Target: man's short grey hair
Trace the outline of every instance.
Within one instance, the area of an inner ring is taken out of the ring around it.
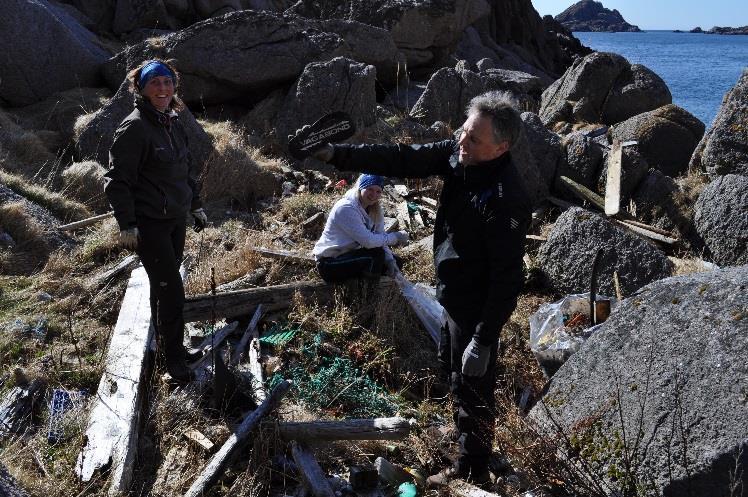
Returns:
[[[513,146],[519,138],[522,127],[522,122],[517,103],[515,99],[509,93],[496,91],[491,91],[472,98],[466,109],[466,114],[470,116],[476,113],[490,118],[492,122],[495,142],[498,144],[504,141],[508,141],[510,146]]]

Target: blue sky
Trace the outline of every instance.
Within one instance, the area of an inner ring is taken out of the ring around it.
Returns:
[[[708,29],[714,26],[726,26],[735,27],[748,25],[748,0],[629,0],[597,0],[602,2],[606,8],[618,10],[628,22],[646,30],[665,29],[674,29],[689,30],[696,26]],[[554,16],[560,13],[575,2],[575,0],[532,0],[532,4],[541,16],[548,14]]]

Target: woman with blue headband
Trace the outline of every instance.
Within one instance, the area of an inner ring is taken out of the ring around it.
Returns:
[[[116,131],[109,155],[110,169],[107,173],[106,193],[119,226],[121,245],[138,253],[149,278],[152,319],[156,332],[158,352],[172,378],[178,381],[187,381],[191,378],[186,363],[187,353],[183,343],[183,321],[184,289],[179,269],[183,254],[188,212],[194,218],[195,230],[201,230],[208,222],[200,200],[198,182],[199,166],[191,162],[185,129],[179,121],[177,112],[185,107],[175,93],[178,86],[178,73],[169,63],[159,60],[150,60],[144,62],[128,74],[131,90],[135,96],[135,110],[122,121]]]
[[[396,260],[388,246],[408,243],[408,232],[403,231],[384,233],[384,216],[380,200],[385,179],[381,176],[364,174],[358,178],[355,186],[346,193],[333,207],[329,213],[323,233],[313,249],[320,275],[328,283],[340,282],[348,279],[364,277],[377,278],[385,273],[394,271]]]

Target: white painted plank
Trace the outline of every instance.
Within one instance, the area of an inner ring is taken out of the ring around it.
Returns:
[[[86,444],[79,455],[76,465],[76,473],[85,482],[90,481],[96,471],[110,464],[110,494],[126,491],[130,484],[136,451],[138,419],[142,400],[141,375],[147,360],[147,347],[153,333],[149,295],[149,282],[144,268],[140,266],[132,272],[107,353],[106,364],[89,417],[89,423],[86,433]]]

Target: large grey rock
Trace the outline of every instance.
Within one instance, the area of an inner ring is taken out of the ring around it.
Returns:
[[[174,29],[178,27],[169,15],[165,6],[163,0],[117,0],[115,8],[112,29],[115,33],[120,34],[129,32],[138,28],[155,27],[170,29]]]
[[[509,92],[523,110],[536,110],[543,87],[539,78],[522,72],[493,69],[478,73],[459,66],[455,69],[443,68],[432,75],[425,90],[410,112],[410,116],[428,125],[436,121],[448,122],[455,127],[461,125],[465,118],[465,108],[472,98],[485,92],[495,90]]]
[[[515,158],[520,157],[531,156],[545,190],[550,190],[557,173],[558,169],[562,167],[564,160],[561,138],[556,134],[548,130],[542,123],[538,115],[530,112],[523,112],[521,116],[524,124],[523,137],[513,148],[512,153]]]
[[[742,75],[738,82],[725,96],[721,107],[711,127],[699,144],[691,159],[691,168],[705,171],[711,176],[728,174],[732,173],[737,174],[748,175],[748,70],[744,70]]]
[[[454,0],[447,2],[434,2],[426,0],[347,0],[336,2],[320,2],[313,0],[300,0],[289,11],[309,18],[328,19],[335,18],[361,22],[388,30],[399,50],[405,55],[410,68],[427,65],[454,46],[460,38],[464,29],[480,18],[489,14],[490,8],[486,0]]]
[[[595,52],[585,57],[577,59],[562,76],[543,92],[541,106],[539,114],[546,125],[553,125],[564,122],[575,123],[595,123],[614,124],[637,114],[671,103],[672,97],[665,83],[655,74],[644,66],[632,65],[620,55],[601,52]]]
[[[704,124],[687,111],[675,105],[669,104],[652,111],[640,114],[614,126],[612,130],[613,139],[623,142],[633,140],[638,141],[638,150],[651,166],[674,178],[687,170],[689,159],[704,133]]]
[[[181,93],[187,101],[208,104],[226,102],[237,98],[266,93],[280,85],[291,84],[309,62],[326,61],[338,56],[346,56],[361,62],[375,65],[380,79],[395,78],[401,58],[389,33],[382,29],[351,21],[318,21],[264,11],[260,12],[245,10],[206,20],[157,40],[146,40],[119,53],[105,65],[105,75],[111,88],[117,87],[124,78],[126,72],[148,57],[176,58],[181,77]]]
[[[101,65],[109,58],[109,54],[98,45],[94,35],[81,26],[75,19],[62,8],[53,6],[44,0],[4,0],[0,5],[0,44],[4,53],[0,57],[0,102],[12,106],[23,106],[39,101],[57,92],[73,88],[98,86],[101,81]]]
[[[110,31],[112,26],[114,15],[116,0],[63,0],[68,4],[72,5],[87,17],[88,17],[97,30],[103,32]]]
[[[129,82],[123,81],[115,95],[99,110],[92,114],[80,117],[76,125],[76,157],[79,162],[91,160],[107,166],[109,162],[108,152],[113,142],[114,134],[121,121],[133,111],[134,96],[129,89]],[[211,139],[195,119],[191,112],[186,108],[179,113],[179,119],[184,126],[187,134],[192,160],[201,165],[207,160],[212,150]]]
[[[697,231],[704,241],[714,261],[719,265],[739,265],[748,264],[748,176],[728,174],[730,175],[720,176],[709,184],[703,191],[696,202],[694,220]]]
[[[590,138],[586,132],[581,131],[568,134],[562,141],[566,158],[558,170],[554,190],[568,197],[568,190],[561,181],[561,176],[565,176],[580,184],[594,191],[603,163],[605,151],[599,143]]]
[[[602,122],[609,124],[621,122],[630,117],[656,108],[672,102],[672,96],[665,82],[655,73],[643,65],[633,64],[621,73],[613,84],[602,108]]]
[[[650,284],[622,302],[597,332],[556,373],[543,400],[530,412],[530,420],[545,433],[579,456],[595,479],[610,486],[606,494],[678,497],[687,495],[725,497],[732,495],[730,484],[748,488],[748,471],[735,469],[748,467],[748,434],[746,392],[748,341],[748,291],[748,266],[727,269],[670,278]],[[566,442],[558,435],[564,433]]]
[[[376,92],[375,87],[376,69],[372,66],[339,57],[327,62],[308,64],[299,78],[289,92],[277,118],[275,127],[278,137],[286,137],[305,124],[310,124],[331,111],[343,111],[348,113],[356,125],[356,130],[375,123]]]
[[[589,291],[592,263],[598,248],[603,249],[598,275],[599,292],[609,295],[614,295],[613,273],[617,271],[623,294],[629,295],[650,282],[670,276],[672,265],[665,255],[655,247],[636,235],[615,225],[600,215],[577,207],[573,207],[565,211],[557,220],[550,233],[546,242],[540,248],[537,259],[540,268],[553,288],[560,292],[568,294]]]

